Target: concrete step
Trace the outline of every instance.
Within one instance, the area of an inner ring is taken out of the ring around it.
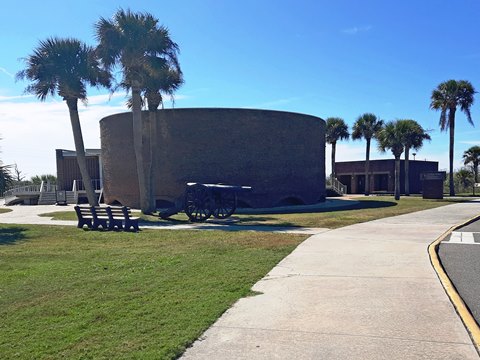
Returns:
[[[56,192],[52,191],[53,192],[43,192],[41,193],[38,201],[38,205],[52,205],[56,203]],[[67,191],[66,194],[66,199],[68,204],[76,204],[77,202],[77,197],[76,197],[74,192],[72,191]]]

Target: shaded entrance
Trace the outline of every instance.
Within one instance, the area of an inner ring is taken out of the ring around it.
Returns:
[[[375,174],[373,178],[374,178],[374,182],[373,191],[378,191],[387,192],[388,190],[388,183],[389,177],[388,173],[384,173],[386,174]]]
[[[365,175],[357,175],[356,178],[356,192],[359,193],[364,193],[365,191]]]

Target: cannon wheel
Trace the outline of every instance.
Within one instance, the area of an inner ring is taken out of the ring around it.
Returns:
[[[220,192],[215,195],[215,208],[213,211],[213,216],[218,219],[224,219],[229,217],[233,214],[236,209],[237,203],[237,197],[235,192]]]
[[[207,187],[200,184],[197,184],[192,186],[187,187],[185,194],[185,206],[184,210],[187,215],[192,222],[202,222],[207,220],[212,214],[212,208],[213,200],[210,191]]]

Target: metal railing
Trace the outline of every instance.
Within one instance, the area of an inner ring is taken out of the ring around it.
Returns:
[[[73,180],[72,191],[76,192],[81,191],[85,191],[83,180],[79,179]],[[102,185],[100,179],[92,179],[91,182],[94,189],[95,190],[100,190],[102,189]]]
[[[333,179],[329,179],[327,186],[331,187],[332,189],[338,193],[343,195],[347,193],[347,186],[341,183],[338,179],[334,178]]]

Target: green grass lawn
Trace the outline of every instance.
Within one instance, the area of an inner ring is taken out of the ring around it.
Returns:
[[[322,212],[313,212],[282,214],[242,215],[238,215],[243,225],[252,224],[275,225],[330,228],[333,229],[358,223],[424,210],[447,205],[457,202],[467,201],[470,199],[454,199],[432,200],[414,196],[402,197],[398,202],[391,196],[371,196],[356,198],[360,203],[355,203],[346,208],[321,211]]]
[[[337,228],[357,223],[423,210],[429,209],[454,203],[460,201],[468,201],[468,198],[462,199],[452,199],[434,200],[424,199],[415,196],[403,197],[397,202],[392,196],[371,196],[369,197],[358,197],[359,203],[354,203],[346,208],[312,212],[280,214],[255,214],[247,215],[235,214],[231,219],[237,220],[234,224],[245,226],[261,225],[282,226],[291,226],[333,228]],[[169,220],[161,220],[156,216],[152,216],[142,215],[143,221],[148,223],[163,222],[168,222],[172,224],[180,224],[189,222],[187,217],[183,212],[174,216]],[[74,212],[59,212],[44,214],[42,216],[53,216],[54,219],[61,220],[76,220],[76,216]],[[136,216],[141,216],[137,212]]]
[[[138,233],[83,231],[73,227],[14,225],[0,225],[0,357],[4,359],[48,359],[139,358],[164,359],[175,358],[239,298],[249,295],[251,287],[299,244],[306,236],[281,234],[246,232],[145,230]]]
[[[0,208],[0,214],[3,213],[11,212],[13,210],[5,208]]]

